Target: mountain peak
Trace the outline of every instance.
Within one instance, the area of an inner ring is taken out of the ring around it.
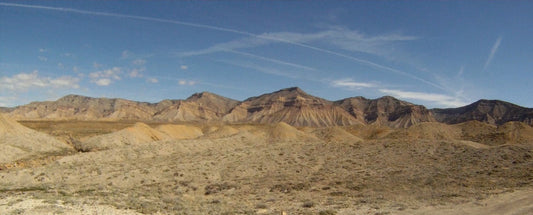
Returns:
[[[89,100],[93,99],[93,98],[85,96],[72,94],[69,94],[69,95],[62,97],[57,100],[58,103],[72,104],[76,103],[85,102]]]
[[[292,92],[305,93],[301,88],[297,87],[290,87],[288,88],[287,88],[279,90],[280,91],[287,91]]]
[[[518,121],[533,125],[533,109],[524,107],[511,103],[499,100],[490,100],[482,99],[470,104],[462,107],[443,109],[434,109],[432,110],[437,120],[444,123],[453,124],[459,123],[471,120],[475,120],[484,122],[495,125],[500,125],[510,121]]]
[[[199,101],[201,100],[212,101],[214,102],[215,100],[220,101],[227,103],[237,103],[238,101],[222,96],[215,94],[210,92],[204,91],[205,92],[195,93],[186,99],[185,101]]]
[[[297,95],[305,97],[311,96],[308,94],[300,88],[298,87],[288,87],[290,88],[286,88],[270,93],[272,95],[276,95],[278,94],[284,96],[297,96]]]
[[[385,96],[374,99],[368,99],[360,96],[343,99],[334,102],[308,94],[299,87],[289,87],[272,92],[249,98],[243,101],[239,101],[225,97],[206,91],[195,93],[184,100],[166,100],[156,103],[139,102],[118,98],[96,98],[72,94],[64,96],[56,101],[36,102],[14,108],[0,108],[0,112],[4,113],[11,118],[20,120],[43,119],[60,119],[93,120],[105,119],[149,121],[157,120],[166,121],[199,121],[203,120],[212,121],[267,123],[287,122],[291,125],[306,126],[319,126],[368,124],[387,125],[393,127],[407,127],[416,123],[436,121],[453,124],[473,120],[499,125],[509,121],[519,121],[533,126],[533,108],[526,108],[505,101],[482,99],[463,107],[455,108],[427,110],[424,106],[410,103],[391,96]]]
[[[254,103],[258,103],[256,102],[263,103],[269,101],[283,101],[287,102],[299,100],[297,101],[303,101],[305,100],[313,102],[327,102],[325,99],[319,98],[308,94],[304,91],[301,89],[297,87],[289,87],[291,88],[286,88],[270,93],[266,93],[259,96],[254,97],[250,97],[244,101],[254,101]]]
[[[59,100],[69,100],[83,98],[90,98],[90,97],[79,95],[74,94],[71,94],[64,96],[58,99]]]
[[[208,97],[220,97],[220,96],[213,93],[212,93],[206,91],[202,91],[204,92],[195,93],[191,95],[191,96],[186,99],[187,100],[192,100]]]
[[[510,106],[514,106],[523,108],[525,108],[520,106],[509,102],[498,100],[491,100],[485,99],[481,99],[471,104],[472,105],[478,106],[481,105],[499,105]]]

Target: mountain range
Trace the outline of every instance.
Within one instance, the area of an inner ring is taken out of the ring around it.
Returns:
[[[1,112],[13,119],[22,120],[117,120],[171,122],[215,122],[238,123],[274,123],[283,122],[295,126],[309,126],[316,127],[358,125],[381,125],[396,128],[405,128],[423,122],[440,122],[450,124],[455,124],[475,120],[494,125],[500,125],[510,121],[519,121],[533,126],[533,108],[522,107],[508,102],[497,100],[480,100],[464,107],[441,109],[428,109],[421,105],[417,105],[388,96],[375,99],[369,99],[362,97],[353,97],[335,101],[331,101],[310,95],[297,87],[292,87],[238,101],[208,92],[196,93],[184,100],[164,100],[157,103],[138,102],[124,99],[94,98],[77,95],[68,95],[55,101],[33,102],[29,104],[11,108],[0,108]]]

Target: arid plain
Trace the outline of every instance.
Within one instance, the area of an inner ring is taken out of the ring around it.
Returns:
[[[297,88],[289,88],[239,102],[209,94],[199,94],[182,101],[166,101],[170,108],[161,108],[153,112],[145,111],[156,104],[126,105],[111,105],[98,111],[79,107],[91,107],[92,99],[70,96],[65,104],[57,103],[37,103],[4,111],[0,118],[1,167],[0,174],[0,211],[5,214],[281,214],[444,214],[533,214],[533,130],[529,108],[518,109],[504,102],[480,101],[472,107],[453,110],[432,110],[388,97],[374,100],[353,99],[344,101],[330,102],[309,95]],[[142,114],[175,119],[170,121],[138,119]],[[98,100],[100,107],[106,103]],[[462,118],[462,122],[450,121]],[[516,118],[516,113],[525,113]]]

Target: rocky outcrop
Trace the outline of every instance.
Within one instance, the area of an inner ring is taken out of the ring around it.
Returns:
[[[264,94],[260,96],[250,98],[244,101],[231,110],[230,113],[223,117],[223,120],[227,122],[243,122],[266,123],[276,123],[283,122],[295,126],[323,126],[346,125],[362,124],[363,122],[356,119],[347,112],[333,103],[324,99],[309,95],[299,88],[295,87],[280,90],[272,93]]]
[[[59,99],[56,101],[34,102],[27,105],[17,107],[8,114],[13,118],[18,119],[54,119],[69,120],[73,119],[80,120],[100,120],[104,119],[115,120],[143,120],[150,119],[155,112],[154,108],[156,105],[144,102],[138,102],[122,99],[94,98],[76,95],[69,95]]]
[[[449,124],[456,124],[472,120],[476,120],[494,125],[501,125],[507,122],[514,121],[522,122],[533,126],[533,109],[519,106],[508,102],[497,100],[480,100],[478,101],[466,106],[457,108],[439,109],[431,109],[437,121]]]
[[[122,99],[94,98],[76,95],[69,95],[61,98],[56,101],[35,102],[14,108],[8,113],[12,118],[23,120],[48,119],[59,120],[124,120],[147,121],[203,121],[218,120],[239,102],[237,101],[210,93],[204,92],[195,94],[185,100],[164,100],[158,103],[139,102]]]
[[[166,107],[162,108],[156,113],[154,115],[153,119],[159,121],[218,121],[240,102],[231,99],[207,92],[203,92],[194,94],[185,100],[176,102]]]
[[[431,112],[423,106],[399,100],[389,96],[385,96],[377,99],[367,99],[363,97],[354,97],[336,101],[335,104],[341,107],[357,119],[362,120],[367,124],[385,125],[396,128],[404,128],[423,122],[435,122]]]

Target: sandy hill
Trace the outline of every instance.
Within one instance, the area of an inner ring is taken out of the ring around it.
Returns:
[[[430,111],[423,106],[419,105],[415,105],[411,103],[399,100],[389,96],[385,96],[377,99],[367,99],[363,97],[354,97],[336,101],[335,104],[341,107],[358,119],[364,120],[365,123],[369,124],[386,125],[395,128],[405,128],[418,123],[435,121]]]
[[[95,151],[108,149],[131,145],[139,145],[151,142],[162,140],[168,140],[172,139],[170,135],[164,133],[152,128],[144,123],[137,123],[130,127],[111,133],[90,138],[83,142],[77,144],[76,147],[78,150],[85,151]]]
[[[527,124],[520,122],[508,122],[500,126],[498,126],[497,131],[500,133],[504,133],[506,136],[506,143],[526,143],[532,145],[533,145],[533,127],[532,127]]]
[[[328,143],[333,142],[345,142],[354,143],[363,141],[363,139],[356,136],[348,132],[342,128],[340,127],[334,126],[336,127],[318,128],[312,132],[314,135]]]
[[[7,163],[19,160],[33,158],[38,158],[49,154],[66,152],[74,150],[66,144],[61,142],[50,136],[30,129],[21,125],[15,121],[7,118],[0,114],[0,163]]]
[[[457,140],[461,139],[462,132],[459,128],[449,125],[443,123],[433,122],[426,122],[417,124],[405,129],[400,129],[391,133],[386,136],[386,138],[399,139],[406,139],[404,138],[413,139],[441,140]]]
[[[508,102],[497,100],[480,100],[478,101],[466,106],[457,108],[439,109],[431,109],[435,117],[438,121],[450,124],[455,124],[473,120],[484,122],[494,125],[501,125],[510,121],[519,121],[533,126],[533,108],[526,108]]]
[[[480,143],[493,146],[501,145],[506,144],[533,144],[533,128],[527,124],[520,122],[508,122],[502,125],[497,126],[474,120],[449,126],[451,126],[460,129],[461,133],[461,139]]]
[[[282,142],[303,141],[305,142],[310,141],[318,141],[319,139],[312,134],[301,131],[294,127],[288,124],[283,122],[279,122],[279,123],[274,124],[269,128],[268,133],[267,140],[273,142]]]
[[[283,89],[272,93],[264,94],[257,97],[252,97],[241,103],[233,109],[223,119],[228,122],[251,122],[268,124],[282,122],[295,126],[323,126],[360,124],[363,123],[354,118],[344,110],[336,106],[331,102],[320,98],[309,95],[297,87]]]
[[[161,125],[156,127],[156,130],[161,132],[169,136],[170,138],[179,140],[182,139],[194,139],[204,135],[203,134],[202,129],[199,128],[195,126],[189,125],[182,125],[168,124],[164,124],[166,125]]]
[[[452,126],[457,128],[461,130],[461,139],[485,144],[490,145],[499,145],[505,143],[505,135],[497,132],[497,127],[489,124],[478,121],[473,120],[453,125]]]
[[[207,138],[222,138],[232,136],[238,134],[240,131],[237,129],[231,126],[226,125],[223,125],[219,126],[210,126],[205,129],[204,133],[205,133],[204,137]]]
[[[380,139],[385,137],[389,134],[395,131],[395,129],[382,125],[370,124],[372,125],[364,125],[348,126],[344,127],[345,130],[354,136],[362,138],[366,140]]]

